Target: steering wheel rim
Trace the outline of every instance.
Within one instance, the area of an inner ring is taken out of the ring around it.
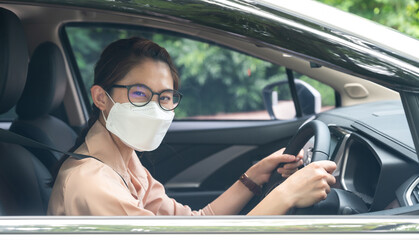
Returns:
[[[310,138],[314,136],[314,146],[312,150],[312,158],[311,162],[329,159],[330,141],[330,132],[326,124],[318,120],[313,120],[309,122],[300,127],[300,128],[290,141],[285,149],[284,154],[297,155],[299,152],[310,139]],[[273,189],[284,181],[284,178],[277,172],[277,168],[275,168],[270,177],[269,181],[263,186],[262,193],[262,199],[272,191]]]

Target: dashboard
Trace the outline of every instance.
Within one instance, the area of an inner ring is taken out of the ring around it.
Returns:
[[[338,177],[338,182],[343,189],[353,192],[365,202],[369,208],[372,205],[381,170],[381,161],[377,156],[369,144],[361,138],[353,133],[334,127],[329,127],[331,134],[331,158],[336,162],[338,171],[334,174]]]
[[[328,125],[330,132],[330,159],[338,165],[334,175],[337,181],[333,187],[350,193],[363,201],[369,212],[375,212],[397,207],[412,205],[419,202],[419,166],[416,154],[412,154],[413,142],[409,142],[411,137],[407,123],[400,120],[405,115],[395,114],[394,108],[400,109],[399,103],[395,101],[390,104],[383,102],[367,104],[333,110],[320,114],[317,119]],[[369,110],[372,109],[386,110],[387,114],[378,114]]]

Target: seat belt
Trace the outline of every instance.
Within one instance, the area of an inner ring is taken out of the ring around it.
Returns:
[[[95,159],[104,164],[106,164],[104,162],[97,158],[92,156],[80,154],[59,150],[42,143],[38,142],[34,140],[20,135],[10,131],[6,130],[0,128],[0,142],[4,142],[7,143],[20,145],[32,148],[47,150],[48,150],[61,153],[65,155],[70,156],[79,160],[81,160],[87,158],[91,158]],[[128,185],[124,179],[118,172],[114,170],[121,178],[128,189]]]

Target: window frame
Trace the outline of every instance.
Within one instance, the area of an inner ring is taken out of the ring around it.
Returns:
[[[300,106],[298,97],[296,94],[296,88],[294,82],[295,79],[293,75],[295,71],[284,66],[278,64],[271,61],[237,49],[206,39],[195,36],[190,34],[177,32],[179,31],[165,29],[154,26],[148,26],[128,24],[118,23],[88,22],[69,22],[64,24],[60,27],[59,34],[63,47],[64,51],[69,63],[71,72],[75,80],[77,93],[81,98],[83,102],[82,105],[86,121],[87,121],[91,113],[90,103],[88,89],[84,87],[85,85],[72,47],[65,27],[72,27],[87,28],[91,27],[104,28],[109,28],[142,31],[147,31],[151,33],[165,34],[168,35],[197,41],[219,47],[255,58],[264,61],[268,62],[276,66],[284,68],[286,71],[288,84],[296,113],[295,117],[291,119],[279,119],[275,118],[265,119],[174,119],[174,122],[206,122],[210,121],[219,122],[232,122],[275,121],[283,121],[297,119],[304,117]],[[340,101],[336,101],[336,99],[340,99],[339,93],[329,85],[328,86],[334,90],[335,96],[335,107],[337,107]],[[265,105],[264,111],[269,115]]]

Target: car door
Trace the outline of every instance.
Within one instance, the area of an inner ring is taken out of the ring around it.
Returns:
[[[201,208],[219,195],[231,185],[253,164],[275,151],[284,147],[303,122],[321,110],[320,102],[324,102],[323,110],[336,106],[334,89],[285,68],[246,54],[241,50],[232,49],[211,41],[174,32],[165,31],[154,28],[120,25],[88,24],[68,24],[64,27],[63,41],[70,59],[73,64],[86,105],[92,103],[87,93],[92,83],[94,65],[100,53],[105,46],[116,39],[139,36],[153,40],[167,49],[180,73],[180,92],[184,94],[180,105],[175,111],[175,119],[160,147],[152,152],[138,153],[143,165],[149,170],[154,177],[165,185],[168,195],[195,209]],[[325,98],[321,100],[314,98],[319,96]],[[302,79],[294,81],[294,78]]]

